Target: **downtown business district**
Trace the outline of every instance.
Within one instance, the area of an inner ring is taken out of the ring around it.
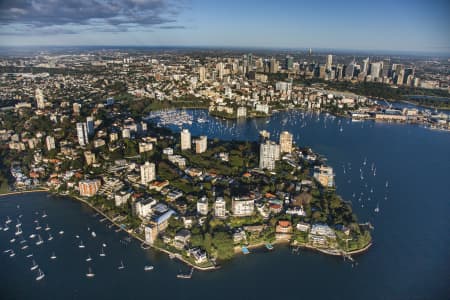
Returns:
[[[1,111],[2,166],[12,172],[14,190],[20,191],[46,187],[56,193],[80,198],[101,211],[122,228],[157,248],[170,252],[197,267],[213,268],[217,260],[229,259],[242,247],[284,242],[315,249],[334,255],[346,255],[366,249],[372,243],[368,226],[358,223],[349,203],[335,194],[333,169],[323,163],[322,159],[310,149],[294,146],[291,132],[283,132],[278,142],[272,141],[268,132],[261,132],[260,142],[226,142],[201,136],[193,138],[186,128],[179,135],[148,122],[143,117],[148,107],[163,104],[178,108],[182,106],[208,108],[210,113],[224,117],[243,118],[267,116],[275,109],[299,108],[329,111],[340,114],[357,114],[363,118],[384,115],[404,121],[432,120],[439,124],[448,124],[442,115],[429,115],[416,109],[408,109],[398,112],[382,107],[370,99],[348,94],[337,95],[312,88],[298,87],[287,81],[277,81],[274,88],[267,84],[268,75],[255,73],[255,78],[247,77],[246,63],[256,70],[258,64],[248,57],[243,60],[228,59],[208,68],[185,56],[172,58],[173,62],[139,57],[114,59],[110,68],[104,68],[104,62],[92,61],[92,56],[76,55],[70,59],[74,68],[66,66],[62,69],[78,70],[63,75],[53,72],[45,74],[14,73],[5,75],[8,87],[14,86],[14,98],[20,101],[12,107]],[[6,93],[11,97],[12,88]]]

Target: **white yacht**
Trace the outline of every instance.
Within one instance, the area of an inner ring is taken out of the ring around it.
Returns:
[[[8,224],[12,222],[12,221],[8,215],[7,217],[7,221],[6,219],[5,224]]]
[[[85,248],[85,246],[81,240],[80,243],[78,247],[81,248]]]
[[[105,251],[104,253],[104,249],[103,246],[100,254],[101,257],[102,255],[102,257],[106,256]]]
[[[43,213],[42,218],[46,218],[47,216],[46,212],[44,210]]]
[[[16,239],[15,238],[11,238],[13,239],[10,239],[10,243],[14,243]]]
[[[60,230],[62,231],[59,231],[59,234],[62,235],[64,234],[64,231]]]
[[[92,271],[91,267],[88,268],[88,274],[87,272],[86,277],[91,278],[95,276],[95,275]]]
[[[45,275],[39,268],[38,272],[38,276],[36,278],[37,282],[38,281],[44,278],[45,276]]]
[[[29,258],[33,257],[33,254],[29,254],[25,257]]]
[[[53,237],[50,233],[48,239],[49,241],[53,240]]]
[[[34,259],[32,262],[32,266],[31,266],[30,270],[32,270],[32,271],[38,268],[39,267],[36,263]]]
[[[93,230],[91,233],[92,237],[94,237],[95,239],[96,235],[96,234]]]
[[[45,230],[45,231],[49,231],[51,229],[47,223]]]
[[[22,234],[23,232],[20,226],[18,227],[17,228],[15,234],[17,236]]]
[[[52,251],[52,256],[49,256],[51,257],[49,258],[53,260],[57,258],[54,251],[53,253]]]
[[[36,245],[40,245],[44,242],[43,241],[40,235],[38,235],[38,242],[37,240]]]
[[[88,257],[86,259],[87,262],[91,261],[92,259],[90,255],[88,255]]]
[[[146,266],[144,267],[144,271],[150,271],[154,269],[154,267],[150,265],[151,266]]]
[[[9,254],[9,257],[14,257],[15,256],[15,252],[14,251],[10,251],[12,252]]]
[[[28,237],[32,239],[36,237],[36,234],[32,234]]]
[[[124,269],[125,267],[123,263],[123,261],[121,261],[121,263],[118,268],[120,270]]]
[[[28,245],[24,245],[20,248],[23,250],[27,249],[29,246]]]

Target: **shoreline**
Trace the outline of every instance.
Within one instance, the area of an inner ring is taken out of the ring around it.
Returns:
[[[5,194],[0,194],[0,196],[10,196],[30,193],[39,192],[46,192],[49,194],[57,196],[66,197],[76,200],[86,205],[104,217],[115,226],[127,233],[130,236],[143,244],[148,245],[149,247],[167,254],[176,258],[187,265],[195,269],[202,271],[211,271],[220,269],[220,266],[204,267],[198,266],[186,260],[178,253],[174,253],[162,248],[146,243],[145,240],[134,233],[124,229],[119,224],[114,221],[102,211],[88,202],[84,199],[78,196],[61,194],[52,192],[50,189],[40,189],[38,190],[33,190],[12,192]],[[281,240],[279,241],[275,241],[269,244],[276,245],[280,245],[297,246],[322,253],[323,254],[334,256],[347,256],[359,254],[366,252],[371,247],[373,243],[372,241],[363,248],[351,251],[350,252],[342,251],[337,252],[306,245],[297,245],[288,240]],[[264,247],[267,242],[262,242],[246,246],[249,249],[255,249]],[[234,246],[234,255],[241,254],[241,246]]]
[[[39,189],[31,190],[17,191],[13,191],[4,193],[0,193],[0,197],[5,196],[9,196],[25,194],[29,193],[42,192],[50,192],[50,189],[45,188],[41,188]]]
[[[149,244],[143,239],[133,232],[128,230],[123,229],[120,225],[114,221],[102,211],[88,202],[84,199],[78,196],[70,195],[64,195],[55,193],[55,195],[61,196],[65,196],[76,200],[81,202],[85,204],[98,213],[104,217],[114,225],[125,232],[130,236],[143,244],[147,245],[155,250],[157,250],[165,253],[176,258],[182,262],[198,270],[207,271],[219,269],[217,266],[209,267],[202,267],[194,264],[184,259],[180,254],[171,252],[168,250]]]

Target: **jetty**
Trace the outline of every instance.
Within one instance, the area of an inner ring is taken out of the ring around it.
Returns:
[[[177,274],[177,278],[182,279],[188,279],[192,278],[193,272],[194,272],[194,268],[192,267],[190,271],[190,273],[186,274]]]

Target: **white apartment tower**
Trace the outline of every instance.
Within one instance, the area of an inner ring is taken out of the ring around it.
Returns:
[[[226,216],[226,204],[225,200],[221,197],[217,197],[215,202],[214,205],[214,216],[218,218],[225,218]]]
[[[141,184],[145,185],[150,182],[154,180],[155,180],[155,164],[147,161],[143,166],[142,164],[140,168],[141,176]]]
[[[275,162],[280,159],[280,145],[279,145],[272,141],[267,140],[266,142],[261,144],[260,147],[260,160],[259,165],[260,169],[264,169],[273,170],[275,167]]]
[[[188,129],[183,129],[181,132],[181,150],[186,150],[191,149],[191,135]]]
[[[196,148],[196,152],[197,154],[204,153],[207,149],[207,136],[200,136],[200,138],[195,140]]]
[[[48,151],[52,150],[56,148],[55,141],[54,137],[50,136],[47,136],[46,139],[46,146]]]
[[[36,104],[38,109],[45,109],[45,106],[46,104],[42,90],[41,91],[38,87],[35,91],[35,96]]]

